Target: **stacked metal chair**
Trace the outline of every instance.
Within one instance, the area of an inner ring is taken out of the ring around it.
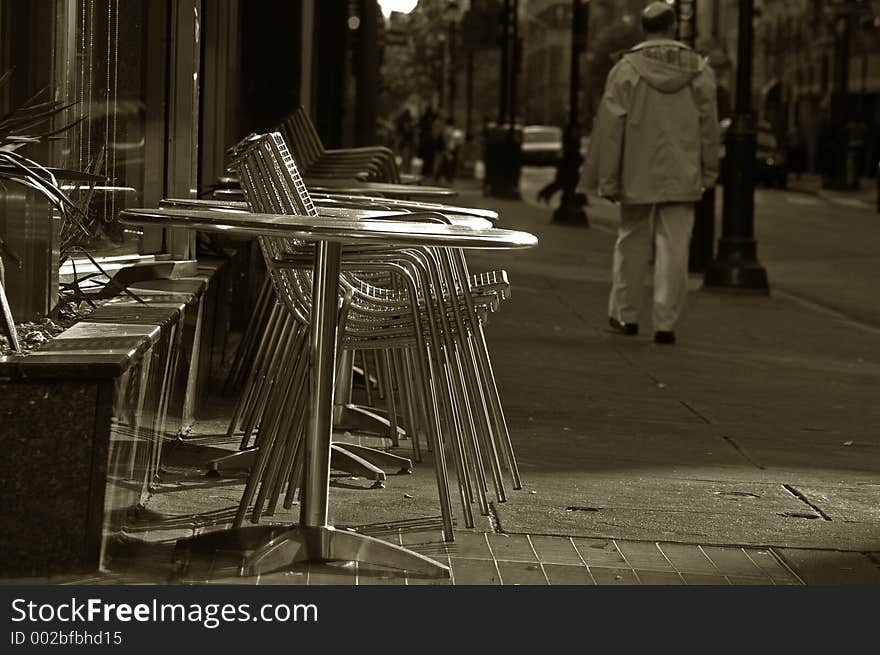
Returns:
[[[383,187],[380,195],[393,195],[410,199],[415,195],[429,196],[447,195],[450,191],[441,187],[415,187],[421,180],[420,176],[400,174],[394,152],[385,146],[371,146],[352,148],[326,149],[308,114],[302,107],[299,107],[276,128],[296,154],[301,175],[313,186],[329,186],[335,196],[340,194],[334,189],[340,181],[349,182],[348,191],[366,197],[377,194],[376,188],[367,188],[362,192],[358,186],[364,182],[381,183]],[[214,198],[223,201],[237,201],[242,198],[238,179],[232,175],[219,178],[214,188]],[[494,213],[483,211],[483,217]]]
[[[402,180],[393,151],[383,146],[370,146],[357,148],[335,149],[325,149],[318,133],[304,108],[299,106],[278,128],[285,140],[296,154],[301,173],[304,177],[343,178],[362,178],[400,184]]]
[[[425,434],[433,452],[445,537],[451,540],[453,519],[443,434],[450,434],[458,485],[466,525],[473,525],[472,503],[477,500],[483,513],[488,513],[487,493],[490,478],[498,500],[506,500],[502,466],[507,468],[517,489],[521,484],[494,379],[482,327],[485,318],[506,295],[506,283],[477,286],[460,250],[446,249],[368,250],[344,249],[344,305],[340,325],[343,348],[366,352],[378,353],[392,415],[404,416],[416,451],[420,434]],[[306,391],[307,363],[302,351],[310,308],[310,252],[299,243],[264,238],[260,240],[276,293],[283,305],[269,330],[273,336],[264,339],[262,375],[266,393],[260,394],[259,447],[236,520],[239,526],[251,508],[252,521],[271,511],[284,492],[284,506],[291,506],[301,471],[300,443],[305,420],[303,400]],[[317,213],[282,137],[276,133],[249,142],[238,156],[235,164],[251,209],[262,212],[309,214]],[[402,213],[400,218],[450,222],[442,213]]]
[[[229,438],[242,431],[241,452],[209,462],[209,470],[217,471],[250,467],[255,453],[251,444],[266,411],[273,417],[267,399],[280,368],[274,355],[277,341],[291,338],[286,314],[276,300],[268,279],[261,292],[253,315],[234,358],[227,381],[227,390],[242,391],[227,432]],[[394,447],[399,446],[399,437],[406,434],[395,404],[408,420],[408,406],[403,399],[396,403],[394,393],[386,393],[387,382],[392,381],[391,370],[397,372],[400,363],[387,361],[382,354],[359,352],[361,367],[355,367],[353,354],[341,356],[336,394],[335,426],[359,432],[386,434]],[[444,220],[451,224],[465,225],[477,229],[491,226],[498,214],[492,211],[362,196],[350,197],[323,196],[316,203],[321,214],[345,218],[355,209],[360,217],[385,217],[390,213],[444,209]],[[336,443],[333,448],[333,463],[336,468],[375,481],[375,487],[382,487],[386,478],[385,468],[410,473],[413,464],[409,459],[380,450],[349,443]],[[510,293],[505,271],[491,271],[472,276],[471,285],[477,294],[487,297],[506,299]],[[248,210],[248,203],[240,202],[177,200],[163,200],[162,206],[172,208],[187,207]],[[353,370],[359,372],[365,381],[366,406],[351,403]],[[391,411],[375,406],[369,393],[374,385],[379,400],[389,402]],[[421,461],[420,443],[415,438],[412,442],[414,460]],[[374,371],[376,384],[371,383]]]

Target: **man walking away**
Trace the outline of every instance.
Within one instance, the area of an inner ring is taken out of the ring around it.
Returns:
[[[611,69],[595,121],[584,177],[585,187],[614,202],[619,202],[621,218],[613,259],[613,280],[609,303],[609,319],[612,327],[625,335],[637,335],[644,279],[653,258],[654,268],[653,326],[655,344],[675,344],[675,327],[684,306],[687,290],[689,241],[693,223],[694,205],[705,189],[714,185],[718,175],[720,135],[717,114],[715,77],[706,60],[675,39],[677,17],[667,2],[653,2],[644,9],[641,18],[646,40],[632,49]]]

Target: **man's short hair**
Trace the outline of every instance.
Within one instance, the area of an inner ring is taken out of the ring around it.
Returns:
[[[643,31],[647,34],[654,34],[666,32],[672,29],[676,23],[676,15],[672,6],[665,2],[656,1],[649,4],[643,11],[641,15],[641,22]]]

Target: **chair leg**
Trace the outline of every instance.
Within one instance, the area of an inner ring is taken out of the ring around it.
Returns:
[[[261,336],[260,343],[253,361],[250,365],[250,369],[239,400],[236,404],[227,432],[227,437],[232,437],[237,430],[243,415],[250,404],[252,396],[255,392],[258,378],[261,374],[262,368],[270,350],[274,347],[274,339],[276,335],[276,329],[279,324],[280,316],[283,312],[280,305],[276,303],[272,308],[266,327]],[[243,439],[240,447],[245,448],[248,444],[248,439]]]
[[[389,428],[388,436],[392,443],[392,447],[399,447],[399,441],[397,415],[397,405],[394,386],[394,380],[390,364],[390,355],[388,351],[382,352],[382,360],[383,376],[386,386],[386,402],[388,410]]]
[[[343,444],[333,443],[331,446],[331,468],[344,471],[353,475],[367,478],[376,481],[372,488],[384,488],[385,484],[386,476],[385,472],[377,466],[351,449],[348,444]]]
[[[389,453],[385,451],[372,448],[358,444],[354,444],[346,442],[338,442],[334,441],[334,446],[357,455],[373,465],[385,469],[397,468],[398,474],[411,474],[413,470],[412,462],[410,459]]]
[[[373,405],[372,397],[372,383],[370,369],[368,362],[369,360],[367,350],[361,350],[360,353],[361,357],[366,403],[369,407]]]
[[[513,488],[517,490],[522,489],[522,484],[507,424],[504,415],[486,343],[482,325],[478,323],[474,335],[478,337],[476,351],[481,373],[486,387],[491,409],[495,420],[496,425],[499,429],[500,445],[513,481]]]
[[[294,338],[295,326],[293,317],[286,315],[276,346],[269,355],[265,372],[257,386],[254,402],[249,413],[246,417],[243,428],[243,442],[249,441],[251,435],[261,419],[272,394],[272,389],[276,382],[276,377],[285,359],[284,355],[288,352]]]
[[[413,457],[416,462],[421,462],[421,456],[419,436],[420,429],[410,373],[407,362],[405,351],[394,351],[393,360],[395,365],[396,377],[402,389],[401,396],[403,400],[404,410],[407,419],[406,433],[410,437]]]
[[[473,406],[466,391],[467,386],[459,350],[455,349],[456,367],[458,373],[457,390],[459,396],[463,402],[464,416],[466,420],[465,427],[466,444],[475,478],[475,483],[481,514],[485,516],[489,515],[489,508],[486,494],[488,487],[478,440],[476,423],[473,412]]]
[[[483,447],[492,477],[496,497],[500,503],[507,500],[496,441],[496,437],[493,433],[493,424],[485,391],[478,372],[479,367],[474,350],[474,345],[469,338],[466,343],[466,357],[470,360],[466,365],[468,376],[468,385],[471,394],[479,400],[478,404],[481,411],[479,424],[482,428],[480,431]]]

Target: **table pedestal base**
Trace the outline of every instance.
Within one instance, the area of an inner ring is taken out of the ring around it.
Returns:
[[[252,526],[209,533],[177,541],[175,552],[175,561],[192,554],[240,554],[242,559],[241,576],[250,576],[285,570],[301,563],[358,562],[371,567],[379,567],[405,571],[411,576],[438,578],[450,578],[449,567],[409,549],[365,535],[328,526]]]
[[[406,431],[397,425],[388,417],[388,413],[379,408],[350,404],[335,406],[334,429],[340,431],[361,432],[388,437],[396,447],[400,438],[406,438]]]
[[[331,445],[331,468],[379,482],[384,482],[387,476],[385,469],[394,469],[393,474],[412,474],[413,468],[411,460],[385,451],[364,446],[340,442]],[[209,474],[218,475],[228,472],[240,472],[250,470],[257,458],[259,448],[255,446],[211,460],[206,465]]]

